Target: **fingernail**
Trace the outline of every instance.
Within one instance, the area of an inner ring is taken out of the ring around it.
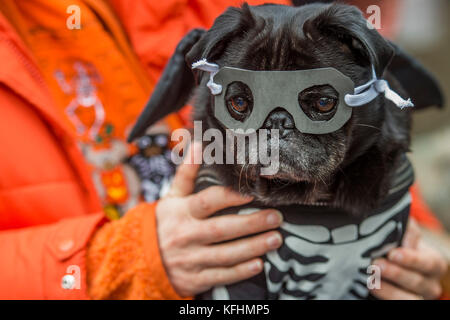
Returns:
[[[395,262],[401,262],[402,258],[403,260],[403,256],[400,252],[396,251],[391,251],[388,255],[389,260],[391,260]]]
[[[283,218],[282,214],[278,211],[274,211],[268,215],[266,221],[268,225],[272,226],[276,226],[280,225],[283,219]]]
[[[282,238],[281,238],[280,234],[275,234],[271,236],[266,240],[269,247],[272,248],[278,248],[282,242]]]
[[[262,267],[262,262],[258,260],[258,261],[251,263],[249,267],[251,271],[256,273],[261,271]]]

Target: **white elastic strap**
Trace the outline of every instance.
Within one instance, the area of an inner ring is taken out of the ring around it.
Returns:
[[[390,100],[398,107],[402,109],[406,107],[413,107],[414,105],[410,99],[405,100],[390,88],[387,81],[382,79],[377,79],[374,67],[372,65],[372,78],[369,82],[354,89],[354,95],[347,94],[344,98],[347,105],[353,107],[364,105],[368,103],[377,97],[380,93],[384,93],[386,99]]]
[[[210,76],[207,86],[210,90],[213,95],[219,95],[222,91],[222,87],[221,85],[214,82],[214,77],[217,73],[219,70],[219,65],[213,63],[207,62],[207,60],[206,59],[202,59],[192,64],[192,69],[196,69],[207,72],[211,75]]]

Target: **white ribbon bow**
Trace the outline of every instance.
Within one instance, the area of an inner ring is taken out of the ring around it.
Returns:
[[[220,84],[214,83],[214,77],[220,69],[218,64],[212,63],[208,63],[206,59],[202,59],[192,64],[192,69],[197,69],[210,73],[210,77],[207,86],[210,90],[212,95],[219,95],[222,91],[222,87]]]
[[[377,97],[380,93],[384,93],[386,99],[390,100],[398,107],[402,109],[406,107],[413,107],[414,105],[410,99],[405,100],[390,88],[387,81],[383,79],[377,79],[374,67],[372,65],[372,79],[364,85],[359,86],[354,89],[354,95],[347,94],[344,98],[347,105],[353,107],[364,105],[368,103]]]

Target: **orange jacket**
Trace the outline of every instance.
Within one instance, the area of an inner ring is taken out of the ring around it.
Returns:
[[[0,299],[76,299],[99,298],[133,298],[174,299],[179,298],[167,278],[159,255],[153,204],[141,204],[120,220],[109,222],[105,219],[99,199],[92,183],[90,170],[82,156],[73,130],[56,104],[32,54],[20,35],[21,19],[14,20],[14,26],[1,13],[12,9],[10,0],[2,0],[0,8],[0,104],[2,112],[0,118],[0,143],[1,147],[0,170]],[[85,4],[93,8],[106,24],[127,57],[133,62],[133,69],[142,79],[143,86],[150,90],[180,38],[189,30],[197,26],[209,27],[216,16],[229,5],[236,5],[241,1],[177,0],[154,1],[134,0],[132,6],[128,0],[82,0]],[[419,197],[415,194],[412,215],[432,227],[438,224],[425,207],[414,205]],[[70,272],[80,280],[79,289],[69,290],[61,288],[61,279]],[[95,41],[96,35],[92,34],[91,41]],[[265,1],[248,1],[253,4]],[[8,11],[9,18],[15,13]]]

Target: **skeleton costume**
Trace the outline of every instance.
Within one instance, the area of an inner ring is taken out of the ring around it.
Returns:
[[[223,300],[236,299],[366,299],[369,295],[367,281],[372,272],[368,267],[372,260],[384,256],[391,249],[400,246],[408,219],[411,200],[409,189],[414,180],[413,169],[407,157],[403,156],[394,176],[387,197],[378,208],[359,217],[354,217],[343,211],[323,204],[312,205],[295,205],[276,207],[283,215],[283,224],[279,230],[283,238],[283,244],[278,250],[272,251],[264,256],[264,272],[248,280],[233,285],[216,287],[197,298]],[[203,167],[198,176],[196,187],[197,192],[213,185],[221,185],[213,171]],[[268,207],[253,202],[244,206],[229,208],[218,213],[220,215],[233,213],[248,214]]]

